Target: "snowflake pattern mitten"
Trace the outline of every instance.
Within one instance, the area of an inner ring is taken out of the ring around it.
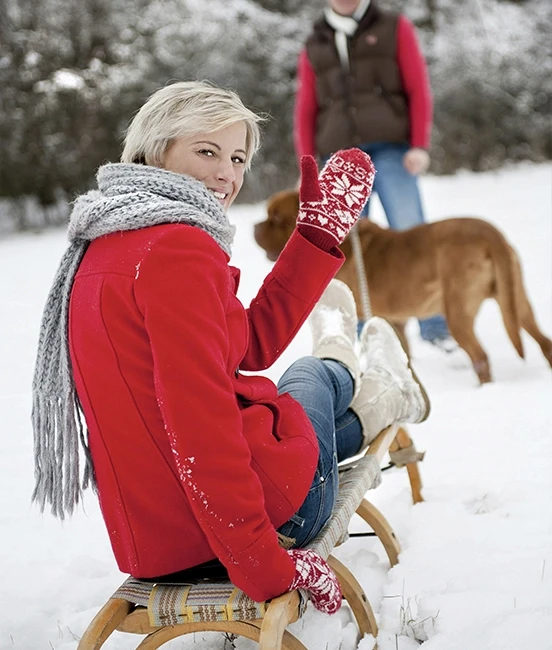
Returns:
[[[295,563],[296,569],[294,578],[289,589],[303,589],[307,591],[310,599],[316,609],[331,615],[340,609],[342,601],[342,592],[337,577],[327,562],[317,553],[310,549],[300,548],[287,551]]]
[[[375,174],[375,169],[370,157],[358,148],[337,151],[328,161],[319,175],[316,163],[312,156],[303,156],[301,160],[301,174],[300,203],[297,221],[299,231],[311,242],[324,250],[329,251],[332,247],[341,243],[354,225],[371,193]]]

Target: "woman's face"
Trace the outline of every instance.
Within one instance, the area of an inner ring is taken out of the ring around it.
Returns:
[[[238,122],[214,132],[198,134],[175,139],[164,153],[162,164],[163,169],[177,173],[188,175],[204,183],[222,205],[225,210],[233,203],[243,184],[246,159],[246,126],[244,122]]]
[[[330,0],[329,4],[332,9],[337,13],[344,16],[351,16],[356,9],[359,4],[359,0]]]

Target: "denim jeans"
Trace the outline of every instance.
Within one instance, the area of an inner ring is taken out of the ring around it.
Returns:
[[[379,142],[359,146],[359,148],[370,155],[376,169],[373,191],[378,194],[390,228],[397,230],[405,230],[425,222],[423,209],[418,184],[417,176],[410,174],[404,166],[402,160],[404,155],[409,148],[408,144]],[[449,330],[445,319],[441,314],[419,321],[421,338],[428,341],[449,336]],[[360,216],[369,217],[369,200]]]
[[[323,360],[313,357],[304,357],[292,364],[279,381],[278,386],[278,393],[288,393],[301,404],[312,423],[318,439],[320,450],[318,464],[311,487],[304,502],[295,515],[278,529],[282,534],[295,539],[295,546],[300,547],[309,543],[317,534],[329,518],[335,504],[338,488],[338,462],[355,455],[360,449],[363,438],[361,425],[357,417],[349,408],[353,395],[353,379],[348,370],[341,364],[332,360]]]

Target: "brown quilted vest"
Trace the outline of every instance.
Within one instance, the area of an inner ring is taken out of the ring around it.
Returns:
[[[409,142],[409,120],[407,103],[396,59],[396,42],[398,14],[380,10],[373,0],[352,38],[348,38],[350,72],[344,71],[341,66],[334,39],[335,32],[324,19],[317,21],[306,44],[308,57],[316,75],[317,98],[319,107],[316,129],[316,141],[317,153],[324,158],[339,149],[374,142]]]

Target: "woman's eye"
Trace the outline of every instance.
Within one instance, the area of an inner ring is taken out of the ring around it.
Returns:
[[[213,150],[209,149],[203,149],[199,150],[199,153],[208,156],[214,156],[215,154]]]
[[[232,159],[234,163],[241,164],[245,164],[245,158],[244,158],[240,156],[234,156]]]

